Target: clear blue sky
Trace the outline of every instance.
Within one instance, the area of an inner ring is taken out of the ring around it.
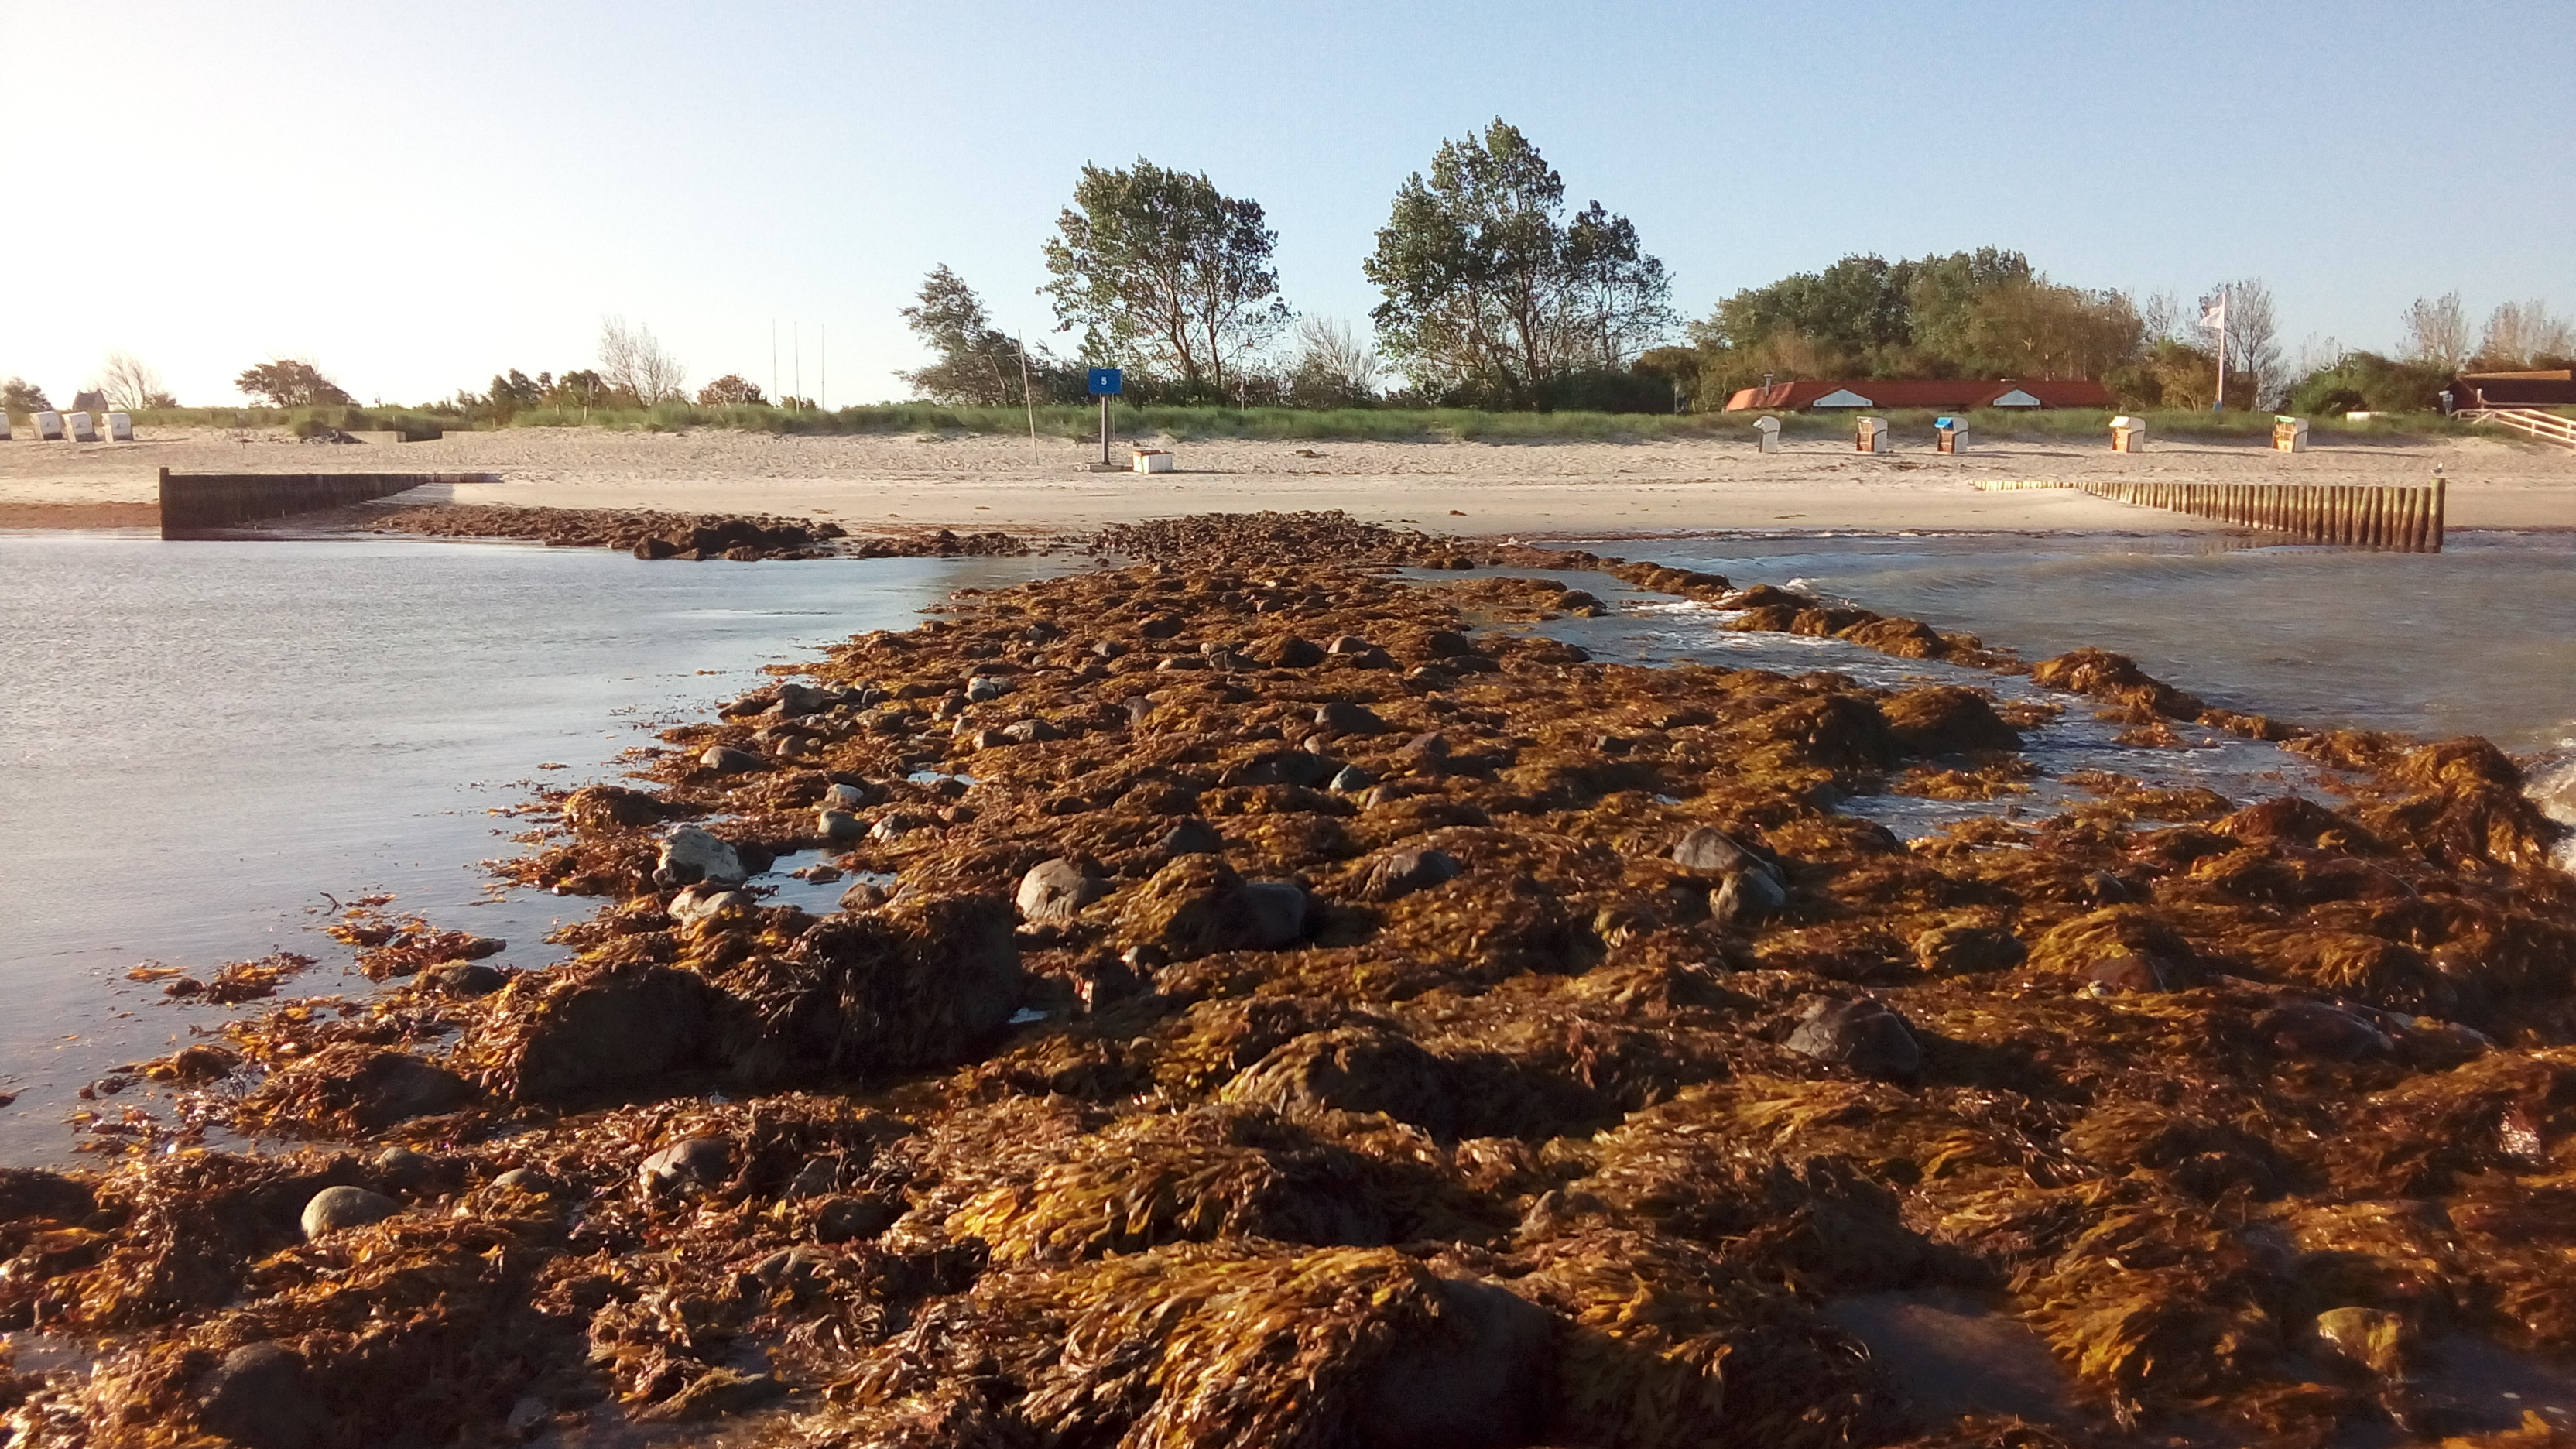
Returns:
[[[586,366],[604,313],[650,324],[701,379],[737,370],[769,386],[771,320],[803,323],[807,392],[827,327],[834,404],[902,395],[892,372],[918,359],[895,314],[933,264],[954,265],[1012,326],[1045,328],[1038,251],[1081,163],[1150,157],[1262,202],[1279,234],[1283,289],[1300,310],[1362,321],[1375,299],[1358,270],[1393,191],[1439,144],[1500,114],[1528,132],[1583,199],[1632,216],[1694,316],[1731,291],[1864,250],[1896,256],[1993,244],[2020,248],[2058,280],[2147,294],[2258,274],[2276,291],[2284,336],[2388,348],[2410,299],[2458,287],[2473,312],[2534,295],[2576,312],[2576,4],[1647,3],[893,4],[455,3],[11,3],[0,35],[0,127],[10,161],[0,209],[0,377],[21,372],[63,400],[116,347],[153,362],[186,402],[227,403],[237,371],[269,354],[311,355],[361,397],[421,402],[496,372]]]

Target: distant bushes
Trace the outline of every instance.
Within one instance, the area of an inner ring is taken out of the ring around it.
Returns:
[[[2425,412],[2438,410],[2440,393],[2451,385],[2451,372],[2432,363],[2402,361],[2367,352],[2353,352],[2301,381],[2287,402],[2291,412],[2301,415],[2337,416],[2350,411],[2396,412]]]

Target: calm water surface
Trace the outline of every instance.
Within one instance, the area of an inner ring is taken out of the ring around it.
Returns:
[[[867,629],[911,626],[918,610],[960,587],[1014,581],[1061,568],[1040,560],[856,560],[801,563],[650,565],[607,551],[382,539],[324,542],[168,542],[131,534],[0,534],[0,1038],[0,1091],[19,1098],[0,1114],[0,1162],[61,1158],[72,1090],[127,1060],[160,1053],[221,1013],[173,1004],[123,974],[146,960],[203,971],[284,948],[323,959],[286,989],[312,994],[365,985],[342,972],[350,954],[319,933],[333,896],[392,891],[395,909],[510,941],[499,965],[558,959],[540,938],[583,903],[537,894],[495,895],[477,861],[509,852],[514,823],[491,813],[524,800],[531,786],[616,777],[618,752],[650,741],[642,727],[746,687],[760,668]]]

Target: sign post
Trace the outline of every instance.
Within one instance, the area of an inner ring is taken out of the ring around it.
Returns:
[[[1122,370],[1115,368],[1090,368],[1088,372],[1089,392],[1099,400],[1100,416],[1101,470],[1110,468],[1110,406],[1112,398],[1121,395],[1123,384]]]

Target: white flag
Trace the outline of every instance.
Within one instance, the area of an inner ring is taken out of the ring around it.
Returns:
[[[2226,303],[2223,299],[2206,307],[2200,322],[2204,329],[2223,332],[2225,327],[2225,319]]]

